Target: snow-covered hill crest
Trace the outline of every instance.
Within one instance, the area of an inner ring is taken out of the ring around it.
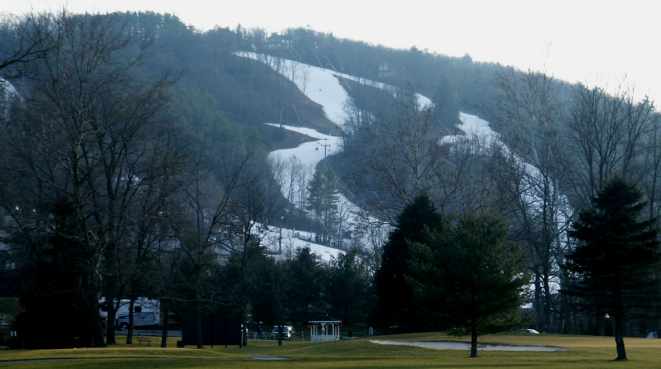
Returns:
[[[292,60],[251,52],[239,52],[234,55],[262,62],[291,81],[311,100],[321,105],[328,119],[344,130],[348,117],[346,107],[351,99],[348,93],[341,84],[339,78],[351,80],[364,85],[396,93],[396,87],[380,82],[354,76],[329,69],[318,67]],[[419,107],[426,108],[432,106],[432,100],[420,94],[416,94]]]

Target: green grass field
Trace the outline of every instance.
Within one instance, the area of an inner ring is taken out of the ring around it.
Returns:
[[[661,340],[650,340],[630,338],[626,340],[630,360],[626,362],[615,362],[611,360],[614,356],[613,339],[606,337],[569,336],[520,336],[494,335],[481,337],[481,343],[526,344],[559,346],[569,349],[564,352],[531,353],[521,352],[481,352],[479,358],[471,359],[463,351],[441,351],[395,346],[380,346],[361,339],[333,343],[315,344],[299,342],[287,342],[281,347],[270,341],[250,341],[248,348],[207,348],[199,350],[192,348],[158,348],[158,339],[141,340],[141,345],[128,346],[118,345],[111,348],[19,351],[5,350],[0,352],[0,367],[9,367],[18,369],[37,368],[208,368],[284,368],[288,369],[343,368],[555,368],[563,369],[580,368],[654,368],[661,369]],[[411,334],[405,335],[381,337],[388,339],[417,340],[462,340],[440,334]],[[255,355],[285,356],[288,361],[255,361]]]

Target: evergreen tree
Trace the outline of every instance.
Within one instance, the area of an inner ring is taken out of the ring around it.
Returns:
[[[286,307],[287,277],[286,265],[278,262],[265,254],[263,249],[258,253],[254,253],[249,263],[248,278],[248,289],[249,299],[253,321],[263,322],[267,324],[282,324],[287,315]]]
[[[19,303],[22,311],[17,317],[18,344],[23,348],[52,348],[102,346],[103,340],[98,301],[98,281],[94,274],[93,251],[77,239],[78,226],[73,207],[67,200],[58,200],[52,208],[53,222],[44,238],[32,239],[22,238],[26,251],[19,268],[21,284]]]
[[[452,83],[450,79],[445,76],[440,76],[432,98],[434,102],[433,112],[433,118],[435,122],[439,123],[444,127],[454,127],[458,119],[459,106],[457,94],[457,89]]]
[[[425,195],[421,195],[405,208],[398,218],[397,224],[383,248],[382,263],[375,276],[376,292],[377,292],[376,317],[378,324],[385,327],[394,327],[401,331],[411,331],[420,328],[427,324],[419,318],[418,309],[413,300],[413,291],[407,279],[410,274],[410,244],[417,242],[423,242],[427,231],[441,225],[441,217],[436,211],[429,197]]]
[[[336,234],[335,230],[339,222],[338,204],[339,200],[338,181],[337,177],[333,171],[324,166],[319,166],[315,172],[313,177],[308,186],[308,203],[307,210],[311,212],[319,222],[321,226],[321,230],[317,235],[317,242],[325,244],[330,244],[334,239],[341,238],[341,235]]]
[[[370,284],[370,277],[366,263],[359,256],[357,250],[353,250],[345,254],[339,255],[338,259],[333,261],[329,267],[325,290],[331,314],[331,318],[340,319],[348,331],[349,337],[353,336],[353,328],[358,323],[365,322],[367,317],[369,307],[372,300],[372,292]]]
[[[430,317],[443,317],[445,324],[466,329],[471,335],[470,357],[477,357],[477,342],[479,333],[485,329],[509,323],[512,314],[520,304],[521,290],[526,281],[521,257],[516,247],[506,240],[508,230],[500,219],[487,215],[466,215],[457,222],[434,230],[426,241],[413,245],[411,263],[412,275],[418,294],[423,296],[425,308],[433,313]]]
[[[654,286],[654,267],[658,266],[660,258],[658,241],[653,219],[641,220],[641,211],[646,207],[639,190],[619,179],[613,179],[593,200],[592,207],[581,212],[578,219],[573,225],[570,235],[579,241],[577,248],[569,256],[565,267],[576,276],[576,283],[565,292],[578,296],[599,314],[607,314],[612,318],[617,355],[616,360],[627,360],[627,355],[623,338],[627,319],[634,310],[643,310],[653,304],[660,292]]]
[[[298,249],[295,257],[286,264],[287,273],[286,288],[286,306],[291,321],[295,322],[298,328],[304,327],[309,320],[313,320],[320,316],[321,312],[325,310],[322,304],[322,294],[323,270],[316,256],[311,252],[309,248]]]

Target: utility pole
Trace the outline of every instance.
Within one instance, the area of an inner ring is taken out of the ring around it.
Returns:
[[[321,143],[320,146],[323,147],[324,151],[324,160],[327,156],[327,151],[331,146],[331,144],[323,143]]]
[[[280,219],[281,221],[279,229],[279,254],[282,255],[282,227],[284,219],[284,216],[281,216]]]

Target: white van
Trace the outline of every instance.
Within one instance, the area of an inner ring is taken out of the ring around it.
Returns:
[[[141,311],[134,311],[134,327],[155,326],[160,324],[160,321],[158,312],[148,311],[147,312]],[[129,326],[129,314],[127,313],[117,314],[116,327],[121,330],[126,330]]]
[[[160,301],[155,299],[150,299],[143,297],[138,297],[134,304],[134,327],[151,326],[160,325]],[[130,299],[120,299],[116,314],[116,319],[115,321],[116,327],[123,330],[128,328],[129,324],[129,313]],[[99,302],[101,307],[100,311],[100,315],[104,320],[107,316],[107,309],[105,305],[105,298],[101,298]]]

